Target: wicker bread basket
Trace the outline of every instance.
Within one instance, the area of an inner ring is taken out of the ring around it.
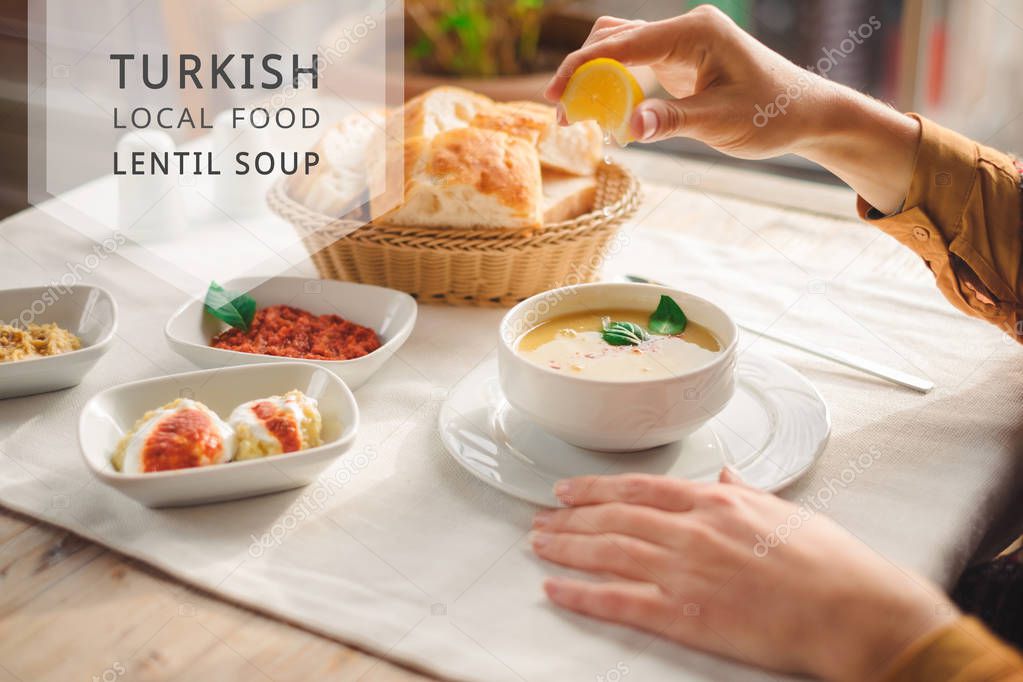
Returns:
[[[388,226],[335,218],[313,211],[288,196],[286,179],[276,183],[268,194],[268,203],[273,211],[296,227],[322,277],[384,286],[408,292],[421,302],[476,306],[510,306],[530,296],[557,286],[590,281],[600,268],[610,241],[624,221],[636,211],[641,194],[637,178],[622,166],[612,163],[601,165],[597,172],[594,211],[568,221],[549,225],[531,235],[490,230]]]

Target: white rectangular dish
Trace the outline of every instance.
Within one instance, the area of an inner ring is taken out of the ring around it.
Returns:
[[[413,331],[417,315],[417,303],[408,294],[387,288],[332,280],[309,279],[294,277],[276,277],[264,281],[258,278],[241,278],[221,283],[227,290],[248,292],[256,301],[259,309],[274,305],[287,305],[303,309],[316,315],[335,314],[376,331],[382,343],[380,348],[362,357],[346,360],[302,360],[325,368],[335,373],[353,390],[359,387],[397,351]],[[183,305],[170,319],[165,328],[166,339],[173,350],[200,367],[211,368],[253,363],[294,362],[294,358],[249,353],[210,347],[210,340],[229,327],[204,311],[204,300],[195,299]]]
[[[31,395],[76,386],[109,348],[117,329],[117,306],[110,293],[97,286],[77,285],[70,288],[47,286],[0,290],[0,323],[15,325],[54,323],[78,336],[82,343],[81,349],[57,355],[0,363],[0,399]]]
[[[83,457],[92,474],[105,484],[149,507],[180,506],[222,501],[292,489],[312,482],[333,461],[349,450],[356,437],[359,419],[358,407],[350,390],[334,373],[309,363],[292,361],[270,364],[254,364],[214,370],[203,370],[133,382],[107,389],[90,399],[83,408],[79,420],[79,441]],[[322,418],[323,445],[297,452],[256,459],[193,468],[135,474],[120,473],[113,468],[110,459],[120,439],[145,412],[183,397],[199,401],[224,418],[240,403],[273,395],[282,395],[293,388],[317,400]]]

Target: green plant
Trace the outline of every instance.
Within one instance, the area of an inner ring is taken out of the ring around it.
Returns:
[[[406,27],[410,39],[407,52],[408,63],[417,67],[419,71],[464,76],[484,76],[511,75],[532,72],[536,67],[539,55],[540,29],[544,18],[556,9],[569,3],[553,0],[406,0],[405,9],[409,22]]]

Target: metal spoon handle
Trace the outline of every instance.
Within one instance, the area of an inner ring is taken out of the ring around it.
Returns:
[[[789,346],[862,372],[926,394],[935,387],[933,382],[906,372],[883,365],[874,361],[859,357],[841,350],[825,347],[780,333],[763,329],[743,322],[736,322],[739,327],[749,332]]]

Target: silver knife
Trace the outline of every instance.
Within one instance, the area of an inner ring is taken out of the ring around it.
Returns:
[[[751,333],[800,350],[890,382],[926,394],[934,388],[934,383],[930,380],[865,359],[844,351],[827,347],[795,338],[789,335],[773,331],[748,323],[736,321],[737,326]],[[632,274],[624,276],[628,281],[666,286],[670,286],[645,277]]]

